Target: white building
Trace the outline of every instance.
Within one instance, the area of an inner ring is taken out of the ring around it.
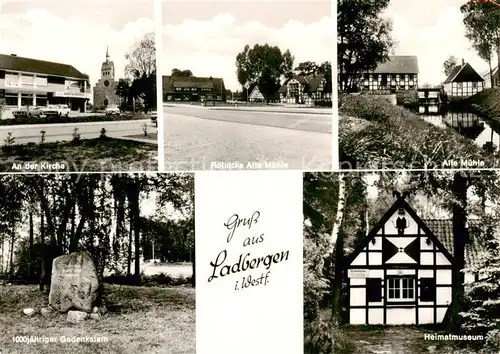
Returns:
[[[398,197],[396,201],[377,224],[362,241],[358,247],[347,257],[345,262],[349,296],[349,323],[360,325],[384,324],[389,325],[414,324],[434,324],[443,322],[452,302],[452,269],[453,229],[451,220],[422,220],[402,197]],[[476,249],[468,244],[466,248],[466,268],[475,263],[478,257]],[[465,275],[465,283],[473,281],[478,277],[470,273]]]
[[[0,98],[4,98],[8,108],[19,108],[22,106],[45,106],[48,104],[66,104],[73,110],[77,110],[83,112],[86,110],[86,104],[90,99],[91,96],[88,76],[79,71],[71,65],[51,62],[36,59],[20,57],[14,54],[8,55],[0,54]]]

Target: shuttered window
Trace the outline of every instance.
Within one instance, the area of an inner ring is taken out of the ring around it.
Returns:
[[[421,278],[420,281],[420,301],[435,301],[436,295],[436,283],[434,278]]]
[[[378,278],[366,278],[366,292],[367,302],[378,302],[382,301],[382,295],[381,297],[382,289],[382,279]]]

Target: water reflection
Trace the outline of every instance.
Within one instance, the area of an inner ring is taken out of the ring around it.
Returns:
[[[497,150],[500,145],[500,135],[486,122],[480,117],[472,113],[465,111],[446,110],[438,105],[428,105],[418,107],[418,112],[422,118],[428,122],[441,128],[450,127],[462,135],[474,141],[480,147],[492,153]]]

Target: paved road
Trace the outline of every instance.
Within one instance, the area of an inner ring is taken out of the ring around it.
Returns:
[[[165,125],[165,170],[239,169],[272,168],[281,169],[330,170],[332,166],[332,146],[331,123],[332,119],[330,114],[249,111],[245,110],[222,110],[199,107],[167,106],[163,108]],[[264,162],[274,162],[276,165],[264,166]],[[213,165],[218,162],[226,164],[222,166]],[[257,162],[249,167],[247,162]],[[233,163],[232,167],[227,165]],[[259,167],[258,162],[262,163]]]
[[[130,121],[91,122],[85,123],[66,123],[48,124],[26,125],[0,126],[0,144],[4,144],[4,141],[10,131],[11,132],[16,144],[32,142],[40,142],[42,129],[45,133],[45,142],[64,141],[69,141],[73,139],[73,134],[75,127],[78,128],[78,132],[82,138],[98,138],[103,127],[106,131],[106,135],[110,137],[121,137],[131,135],[139,135],[143,133],[143,125],[148,124],[148,132],[155,132],[156,129],[150,120],[132,120]]]

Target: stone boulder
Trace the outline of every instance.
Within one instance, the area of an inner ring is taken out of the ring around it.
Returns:
[[[26,316],[31,317],[35,314],[36,311],[32,308],[25,308],[23,311],[23,312]]]
[[[85,312],[81,311],[76,311],[72,310],[67,312],[67,321],[73,323],[78,323],[81,321],[85,320],[88,316],[89,315]]]
[[[40,311],[41,315],[45,316],[51,314],[52,312],[52,310],[48,307],[42,307]]]
[[[77,252],[58,257],[53,260],[51,282],[49,297],[49,305],[54,309],[60,312],[65,312],[71,309],[87,312],[91,312],[96,300],[99,286],[97,276],[96,268],[92,259],[88,252]]]

